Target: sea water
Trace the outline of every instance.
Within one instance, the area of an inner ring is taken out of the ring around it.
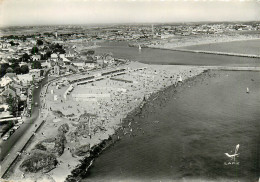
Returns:
[[[211,180],[222,181],[257,181],[260,174],[260,72],[236,71],[210,71],[201,75],[182,84],[176,88],[173,86],[168,88],[146,104],[139,115],[132,116],[131,125],[132,132],[123,136],[123,132],[119,132],[121,140],[106,150],[95,160],[92,168],[90,169],[89,174],[83,181],[186,181],[193,179],[199,181],[207,181]],[[235,154],[235,148],[239,143],[239,148],[234,161],[224,153]],[[124,129],[130,131],[127,122]],[[245,92],[247,87],[249,88],[249,93]]]

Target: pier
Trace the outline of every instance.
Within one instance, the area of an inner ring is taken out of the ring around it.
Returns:
[[[177,48],[166,48],[152,47],[148,47],[150,48],[157,49],[168,50],[182,52],[200,53],[207,54],[221,55],[228,56],[245,57],[250,58],[260,58],[260,55],[252,54],[247,54],[235,53],[223,52],[213,51],[197,50],[192,50]]]
[[[201,66],[204,68],[211,70],[216,70],[231,71],[260,71],[260,67],[240,67],[224,66]]]

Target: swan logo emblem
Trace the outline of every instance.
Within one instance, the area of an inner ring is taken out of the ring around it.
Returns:
[[[240,146],[238,143],[235,148],[235,152],[233,154],[225,153],[224,154],[231,160],[229,162],[225,162],[224,165],[239,165],[239,162],[235,159],[240,156],[239,155],[238,151]]]

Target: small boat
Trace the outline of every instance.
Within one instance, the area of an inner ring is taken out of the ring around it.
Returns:
[[[142,49],[140,45],[139,46],[139,50],[141,50]]]
[[[247,87],[246,93],[249,93],[249,88]]]
[[[178,77],[177,81],[180,82],[182,82],[183,81],[181,76],[178,76]]]

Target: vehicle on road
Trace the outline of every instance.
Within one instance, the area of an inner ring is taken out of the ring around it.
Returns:
[[[15,130],[17,130],[20,126],[21,125],[16,125],[12,128]]]
[[[5,141],[10,137],[9,133],[8,133],[4,135],[2,139],[4,141]]]
[[[17,124],[21,125],[21,123],[22,125],[24,121],[21,119],[17,121],[19,122]]]
[[[15,131],[14,126],[13,128],[9,130],[9,135],[11,136]]]

